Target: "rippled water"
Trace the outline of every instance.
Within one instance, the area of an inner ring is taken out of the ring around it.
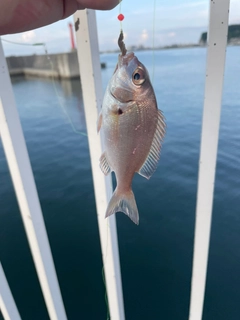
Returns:
[[[167,132],[158,169],[149,181],[139,176],[134,177],[133,186],[140,214],[140,226],[135,226],[124,214],[118,213],[117,218],[126,320],[164,319],[171,320],[186,320],[188,316],[192,261],[199,148],[204,90],[206,50],[202,48],[155,51],[154,86],[159,105],[167,120]],[[31,161],[67,314],[69,319],[106,319],[105,290],[102,278],[102,265],[91,172],[87,137],[74,133],[69,118],[77,132],[86,132],[82,97],[79,80],[56,82],[59,99],[50,80],[20,78],[13,80],[13,87]],[[240,294],[240,172],[239,164],[240,152],[239,128],[240,124],[240,47],[228,47],[216,179],[210,254],[203,320],[234,320],[240,318],[239,298]],[[0,257],[22,318],[32,320],[48,319],[44,303],[24,231],[3,151],[0,146]],[[104,88],[116,64],[117,54],[101,55],[108,68],[102,71]],[[138,52],[137,56],[148,68],[152,76],[152,52]]]

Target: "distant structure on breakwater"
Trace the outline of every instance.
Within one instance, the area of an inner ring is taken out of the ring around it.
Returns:
[[[231,45],[240,45],[240,24],[236,24],[238,25],[229,25],[228,30],[228,44]],[[207,32],[203,32],[205,33],[202,33],[199,42],[199,44],[205,46],[207,42]]]
[[[72,51],[67,53],[51,54],[49,55],[45,54],[41,55],[21,56],[15,56],[7,57],[7,62],[9,70],[11,76],[23,76],[46,77],[51,77],[61,79],[71,79],[80,77],[79,67],[78,62],[77,51]],[[101,67],[104,68],[106,67],[106,63],[101,63]]]

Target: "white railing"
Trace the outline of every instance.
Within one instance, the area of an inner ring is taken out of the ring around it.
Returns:
[[[24,137],[14,98],[12,87],[6,62],[4,55],[1,40],[0,43],[0,134],[4,150],[6,156],[18,203],[34,262],[49,315],[52,320],[67,319],[58,283],[52,256],[45,226],[34,179]],[[0,285],[0,295],[4,297],[6,293],[5,290],[6,286]]]
[[[17,307],[14,300],[10,289],[7,282],[1,263],[0,264],[0,285],[1,289],[0,294],[0,309],[5,320],[13,320],[11,319],[17,320],[21,320]]]
[[[228,24],[229,0],[210,1],[210,15],[208,35],[208,51],[202,133],[199,167],[199,176],[196,215],[195,235],[191,298],[189,320],[200,320],[202,316],[207,268],[215,174],[223,81]],[[78,49],[78,54],[88,135],[96,202],[102,253],[111,320],[125,320],[123,300],[115,215],[105,220],[104,215],[107,203],[112,192],[111,179],[103,176],[99,169],[98,162],[103,149],[100,137],[96,132],[96,125],[98,113],[102,103],[102,87],[95,13],[93,10],[78,11],[74,16]],[[42,214],[31,167],[14,99],[10,80],[1,42],[0,43],[0,133],[19,205],[26,232],[50,319],[67,319],[58,283]],[[13,299],[3,271],[0,264],[0,308],[5,319],[18,320],[20,317]]]
[[[78,54],[85,113],[91,161],[97,211],[99,229],[101,244],[102,256],[104,267],[109,308],[111,319],[116,320],[125,320],[124,312],[122,290],[120,265],[119,260],[118,245],[115,215],[105,220],[105,213],[107,205],[112,193],[111,176],[105,177],[99,169],[99,159],[103,151],[100,136],[97,132],[97,123],[98,115],[100,111],[102,103],[102,85],[99,52],[95,11],[90,10],[78,11],[74,16],[75,26],[77,26],[76,31]]]
[[[194,252],[192,278],[191,299],[189,320],[201,320],[202,317],[206,278],[209,247],[214,188],[219,130],[221,109],[222,91],[224,76],[225,57],[227,41],[228,28],[229,6],[230,0],[220,0],[216,1],[210,1],[210,9],[208,37],[208,46],[206,71],[205,92],[201,139],[197,199],[195,229]]]

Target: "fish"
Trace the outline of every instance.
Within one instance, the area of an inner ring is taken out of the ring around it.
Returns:
[[[121,50],[115,70],[107,86],[104,96],[101,111],[98,118],[97,126],[97,130],[103,132],[103,141],[105,149],[100,158],[100,167],[103,173],[107,175],[114,171],[117,183],[116,188],[110,200],[107,208],[105,218],[117,212],[124,212],[135,224],[139,225],[139,214],[134,194],[132,190],[132,182],[135,172],[148,179],[149,179],[157,168],[161,147],[165,133],[166,123],[162,112],[158,109],[156,97],[146,67],[141,63],[133,52],[127,53],[123,39],[123,35],[120,34],[118,43]]]

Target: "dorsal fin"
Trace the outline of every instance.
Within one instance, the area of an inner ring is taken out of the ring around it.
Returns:
[[[165,133],[165,128],[166,126],[162,112],[158,109],[158,118],[156,130],[149,153],[149,154],[144,163],[138,172],[139,174],[148,179],[150,179],[150,178],[156,169],[160,155],[161,146]]]

